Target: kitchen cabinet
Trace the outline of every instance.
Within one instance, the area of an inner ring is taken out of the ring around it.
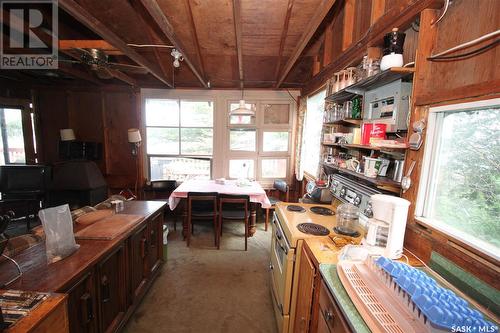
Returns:
[[[129,272],[130,276],[130,303],[134,303],[138,296],[142,294],[146,285],[147,279],[149,275],[148,254],[149,247],[148,242],[148,225],[144,225],[130,237],[130,268]]]
[[[347,333],[351,331],[338,306],[333,298],[324,282],[325,281],[321,281],[319,293],[318,312],[318,321],[322,323],[323,320],[329,329],[328,332],[333,333]]]
[[[148,229],[149,235],[148,242],[149,246],[148,253],[148,261],[151,274],[159,268],[163,258],[163,241],[162,237],[163,229],[162,231],[163,223],[163,212],[153,217],[148,224]]]
[[[20,253],[16,258],[21,267],[31,267],[9,287],[20,290],[57,292],[68,294],[68,311],[69,331],[73,333],[88,332],[119,332],[133,313],[159,273],[163,260],[162,231],[164,203],[153,201],[133,201],[125,203],[123,214],[140,215],[145,218],[122,234],[110,240],[78,239],[79,248],[75,253],[54,264],[47,264],[44,244],[40,243]],[[14,266],[0,261],[0,281],[7,280],[16,273]]]
[[[299,283],[297,293],[297,305],[294,326],[294,332],[309,332],[310,322],[311,316],[313,295],[315,278],[317,271],[312,261],[306,251],[302,246],[299,273]]]
[[[115,331],[118,324],[125,313],[126,309],[126,298],[125,277],[126,273],[125,268],[125,254],[124,245],[122,244],[97,265],[98,278],[97,282],[98,298],[101,332]]]
[[[338,333],[351,332],[348,325],[339,308],[322,279],[319,269],[319,263],[318,258],[314,255],[307,242],[304,242],[300,255],[300,260],[297,297],[295,310],[293,332],[300,332],[321,333],[319,332]],[[326,256],[323,260],[327,259]]]
[[[97,311],[97,306],[96,302],[97,298],[95,286],[94,272],[91,270],[85,274],[66,291],[68,295],[68,308],[69,330],[71,333],[90,332],[98,332],[98,327],[96,311]]]

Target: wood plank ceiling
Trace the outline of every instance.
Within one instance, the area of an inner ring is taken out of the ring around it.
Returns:
[[[140,74],[132,72],[114,73],[113,78],[99,81],[136,85],[143,87],[238,88],[276,88],[280,87],[299,88],[311,77],[312,52],[315,42],[314,33],[336,0],[115,0],[59,0],[60,11],[59,40],[82,40],[79,45],[85,45],[83,40],[95,40],[98,46],[102,38],[116,49],[106,51],[111,62],[143,66],[150,74]],[[178,69],[172,66],[171,48],[136,47],[129,44],[143,44],[172,45],[183,53],[184,59]],[[71,69],[87,73],[91,77],[86,81],[94,81],[95,75],[85,65],[73,64]],[[63,45],[71,45],[62,54],[76,58],[71,54],[73,41],[62,41]]]

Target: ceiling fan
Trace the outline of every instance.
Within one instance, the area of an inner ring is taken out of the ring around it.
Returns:
[[[149,71],[143,67],[139,66],[114,62],[110,62],[107,54],[103,50],[95,48],[86,49],[82,48],[72,48],[71,51],[75,51],[76,55],[71,54],[72,57],[78,60],[65,59],[61,59],[58,61],[83,64],[87,66],[101,79],[109,79],[114,78],[113,71],[117,70],[123,72],[127,72],[137,74],[147,74]]]

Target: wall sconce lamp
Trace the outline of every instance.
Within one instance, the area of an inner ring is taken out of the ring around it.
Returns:
[[[138,153],[138,149],[141,145],[142,140],[141,135],[139,129],[135,128],[130,128],[132,129],[128,129],[128,141],[131,145],[132,148],[132,152],[131,150],[133,156],[137,156]]]
[[[69,128],[65,129],[61,129],[60,132],[60,140],[63,141],[73,141],[76,139],[75,136],[73,129]]]

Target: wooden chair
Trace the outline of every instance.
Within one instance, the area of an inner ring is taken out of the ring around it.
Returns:
[[[218,229],[219,227],[217,246],[220,250],[220,238],[222,235],[222,224],[224,219],[229,220],[243,220],[245,225],[245,251],[247,251],[248,233],[249,220],[250,212],[249,214],[250,199],[248,195],[239,195],[219,194],[219,218]]]
[[[145,200],[162,201],[166,201],[168,207],[168,199],[171,193],[176,189],[178,185],[176,180],[159,180],[155,181],[151,181],[150,184],[145,186],[143,190],[144,192],[144,196]],[[177,218],[175,212],[170,212],[170,209],[165,209],[165,218],[168,214],[172,214],[173,218],[174,230],[176,229]]]
[[[269,197],[269,199],[271,203],[271,207],[270,208],[266,208],[265,227],[265,231],[269,230],[268,229],[269,219],[270,210],[274,210],[275,206],[276,203],[282,201],[281,197],[282,197],[284,193],[285,198],[285,202],[289,202],[289,185],[283,180],[275,180],[273,184],[273,189],[271,190],[271,194]]]
[[[213,221],[215,245],[217,246],[218,234],[218,225],[217,218],[218,214],[217,209],[218,192],[188,192],[187,203],[188,206],[187,215],[188,230],[187,235],[187,245],[189,248],[190,242],[190,238],[193,231],[193,227],[192,220],[194,219],[207,220],[212,219]]]

